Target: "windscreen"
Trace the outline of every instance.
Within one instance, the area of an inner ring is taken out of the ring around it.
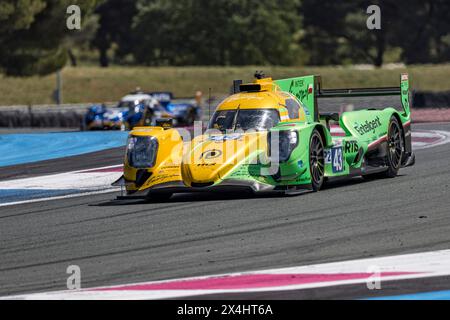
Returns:
[[[263,130],[268,130],[277,124],[280,120],[279,114],[276,109],[236,109],[234,110],[223,110],[215,112],[211,120],[209,128],[219,130],[223,132],[233,130],[246,130],[253,129],[258,131]]]

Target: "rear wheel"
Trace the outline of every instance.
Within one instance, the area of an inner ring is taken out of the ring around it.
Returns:
[[[403,156],[403,152],[404,146],[402,129],[396,117],[392,117],[389,124],[388,134],[387,141],[387,163],[388,169],[385,173],[385,176],[391,178],[397,176],[399,169],[400,169]]]
[[[324,183],[325,178],[324,177],[324,147],[321,135],[319,133],[316,129],[312,135],[310,140],[309,155],[311,182],[313,191],[319,191],[322,187]]]
[[[402,129],[396,117],[391,117],[389,124],[388,132],[387,136],[386,153],[386,164],[387,170],[382,172],[364,175],[363,174],[363,178],[369,180],[381,178],[391,178],[396,177],[401,166],[401,162],[403,157],[404,147],[403,134]],[[367,161],[365,158],[363,166],[367,165]]]

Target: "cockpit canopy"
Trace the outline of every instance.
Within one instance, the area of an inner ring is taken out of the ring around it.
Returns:
[[[234,110],[219,110],[213,115],[208,128],[219,130],[223,132],[227,131],[244,130],[244,131],[248,130],[265,131],[277,125],[280,120],[280,116],[277,109],[243,109],[239,108]]]
[[[219,130],[223,132],[241,130],[245,131],[249,130],[266,131],[275,126],[280,122],[291,121],[306,121],[305,107],[295,96],[288,92],[282,91],[279,88],[270,78],[256,80],[256,83],[244,85],[240,86],[241,91],[230,96],[223,101],[217,108],[209,124],[209,129]]]

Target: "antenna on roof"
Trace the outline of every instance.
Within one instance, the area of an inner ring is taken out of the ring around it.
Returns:
[[[265,78],[266,76],[263,71],[256,71],[254,75],[255,78],[259,80]]]
[[[209,112],[207,113],[209,113],[208,122],[211,120],[211,88],[209,88],[209,92],[208,105]]]

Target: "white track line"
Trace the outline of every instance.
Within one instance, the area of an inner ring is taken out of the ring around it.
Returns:
[[[425,132],[421,131],[416,133],[413,131],[412,136],[413,134],[413,138],[416,137],[426,137],[424,138],[435,137],[436,135],[440,136],[440,140],[438,142],[429,144],[427,143],[420,142],[420,144],[417,143],[419,142],[414,142],[413,145],[413,150],[415,150],[426,149],[443,145],[450,143],[450,132],[437,130],[431,130],[427,132]]]
[[[120,188],[115,188],[111,189],[101,190],[95,191],[78,193],[61,196],[57,196],[44,198],[40,198],[20,201],[15,202],[1,203],[0,202],[0,207],[4,207],[18,205],[41,202],[58,200],[65,199],[81,197],[92,195],[111,193],[112,193],[120,191]]]
[[[116,192],[121,189],[110,185],[121,176],[121,172],[94,172],[97,170],[111,169],[121,167],[122,165],[111,166],[61,173],[21,179],[2,181],[0,183],[0,192],[3,190],[12,190],[16,189],[32,191],[33,190],[44,190],[48,191],[48,196],[25,200],[19,200],[10,202],[0,203],[0,207],[39,202],[64,199],[104,193]],[[76,192],[64,195],[56,195],[52,196],[52,191],[63,191],[65,190],[76,190]]]
[[[376,279],[376,272],[410,272],[415,274],[384,276],[380,279],[382,288],[384,281],[402,280],[423,278],[450,275],[450,249],[431,252],[408,254],[393,256],[354,260],[314,265],[262,270],[240,273],[223,274],[210,276],[176,279],[170,280],[128,284],[125,286],[138,285],[163,285],[182,281],[187,282],[192,281],[226,279],[230,277],[261,275],[290,275],[339,274],[362,273],[370,275],[370,277],[356,279],[321,282],[315,282],[304,284],[286,285],[231,289],[201,289],[173,290],[169,289],[145,290],[123,290],[118,286],[101,287],[86,289],[49,292],[4,297],[0,299],[60,300],[83,299],[91,300],[106,299],[162,299],[221,293],[262,292],[293,290],[305,289],[355,284],[373,283]]]

